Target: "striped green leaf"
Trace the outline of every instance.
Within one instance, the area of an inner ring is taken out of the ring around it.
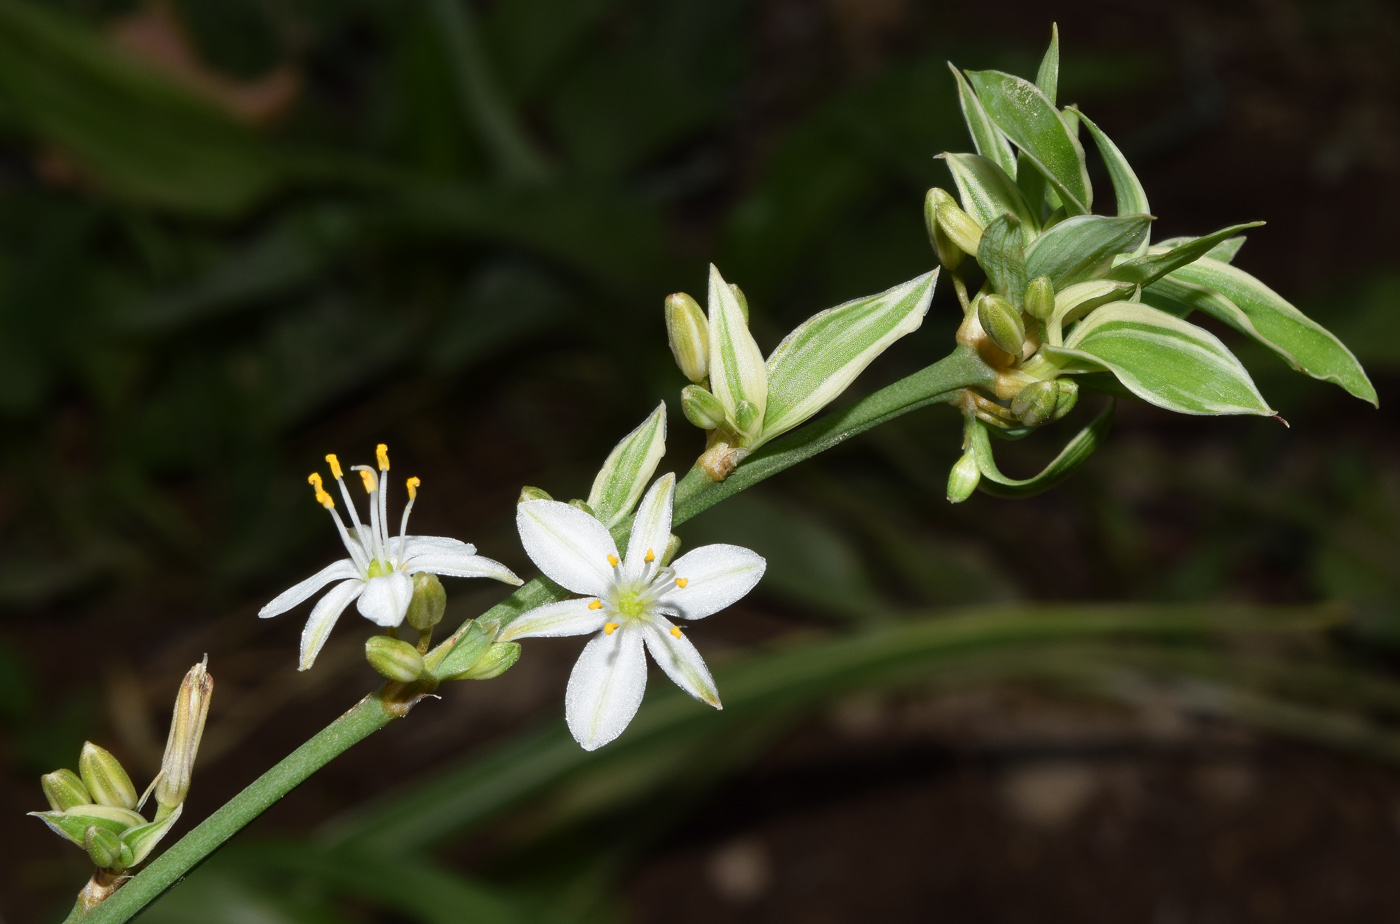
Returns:
[[[1149,252],[1117,265],[1103,276],[1107,279],[1128,282],[1138,285],[1148,285],[1176,269],[1202,258],[1214,248],[1232,239],[1242,231],[1261,226],[1264,222],[1253,222],[1232,226],[1198,238],[1181,240],[1176,246],[1169,248],[1154,248]]]
[[[1114,256],[1134,251],[1147,236],[1152,219],[1148,214],[1118,217],[1096,216],[1075,216],[1056,224],[1039,236],[1026,252],[1026,265],[1029,278],[1048,275],[1057,291],[1065,286],[1102,276],[1111,269]]]
[[[956,80],[961,108],[975,148],[979,155],[991,160],[999,166],[1010,176],[1014,178],[1017,172],[1016,158],[1006,138],[990,119],[982,104],[961,72],[950,61],[948,65]]]
[[[1023,224],[1023,234],[1028,235],[1039,226],[1038,215],[1034,215],[1011,176],[993,161],[980,155],[948,153],[943,155],[958,189],[963,208],[984,228],[1003,214],[1014,214]]]
[[[666,405],[662,401],[655,410],[635,429],[621,440],[610,453],[594,480],[587,502],[597,518],[610,527],[629,514],[643,493],[665,451],[666,425]]]

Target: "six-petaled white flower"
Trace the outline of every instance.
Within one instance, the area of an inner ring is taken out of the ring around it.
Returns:
[[[744,596],[760,579],[767,563],[759,554],[737,546],[715,544],[692,550],[667,567],[660,561],[670,539],[675,477],[670,473],[656,480],[639,504],[624,559],[619,558],[613,538],[603,523],[576,507],[550,500],[532,500],[517,505],[517,525],[527,553],[543,573],[567,589],[586,596],[543,606],[526,612],[504,627],[502,640],[598,634],[586,645],[570,676],[566,697],[566,720],[575,739],[589,751],[616,739],[634,716],[642,700],[647,672],[644,647],[676,684],[697,699],[721,709],[713,679],[696,648],[668,617],[695,621],[723,609]]]
[[[383,627],[396,627],[403,622],[413,593],[412,575],[421,572],[457,577],[488,577],[518,586],[522,581],[501,563],[475,554],[475,547],[454,538],[406,535],[407,524],[421,479],[407,478],[408,501],[402,513],[398,537],[389,536],[386,492],[389,463],[386,445],[377,446],[378,472],[368,466],[356,466],[369,497],[370,523],[361,523],[336,455],[325,457],[348,509],[353,526],[347,529],[317,473],[308,477],[318,500],[332,515],[349,557],[334,563],[279,595],[258,612],[263,619],[288,611],[333,582],[338,582],[316,604],[302,634],[300,671],[310,668],[339,616],[353,600],[362,616]]]

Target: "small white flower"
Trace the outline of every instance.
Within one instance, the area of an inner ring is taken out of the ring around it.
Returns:
[[[406,480],[409,499],[402,513],[398,537],[389,537],[386,492],[389,463],[386,445],[377,446],[378,474],[368,466],[356,466],[369,497],[370,523],[361,523],[336,455],[325,456],[350,514],[353,528],[346,528],[317,472],[307,478],[316,491],[316,500],[331,513],[349,556],[332,564],[279,595],[259,611],[260,618],[274,617],[291,609],[333,582],[339,581],[316,604],[302,634],[300,671],[310,668],[342,611],[354,600],[361,615],[383,627],[396,627],[403,622],[413,593],[412,575],[421,572],[457,577],[488,577],[518,586],[522,581],[501,563],[475,554],[475,546],[449,537],[406,536],[406,528],[421,480],[414,476]]]
[[[667,568],[659,560],[670,539],[675,478],[671,473],[656,480],[640,503],[623,560],[608,530],[599,520],[568,504],[536,499],[517,505],[517,522],[523,545],[534,563],[555,582],[585,597],[550,604],[526,612],[505,627],[501,640],[598,634],[586,645],[570,676],[566,698],[566,720],[575,738],[586,750],[593,750],[616,738],[632,720],[642,700],[647,675],[644,647],[677,685],[697,699],[721,709],[713,679],[696,648],[667,617],[695,621],[731,605],[754,587],[764,573],[766,560],[750,550],[730,545],[708,545],[688,552]]]

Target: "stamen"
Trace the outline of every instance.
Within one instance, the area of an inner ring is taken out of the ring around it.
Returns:
[[[329,494],[324,490],[321,476],[317,473],[313,472],[308,477],[308,483],[313,486],[315,493],[315,499],[325,508],[329,510],[334,507],[333,501]]]
[[[644,561],[648,563],[655,561],[655,554],[652,549],[648,549],[645,554]]]
[[[390,467],[387,448],[386,444],[381,443],[376,446],[376,453],[379,469],[382,471],[388,471]]]
[[[591,610],[601,609],[603,605],[600,600],[595,600],[588,604],[588,608]]]
[[[617,556],[612,554],[608,554],[607,559],[610,565],[615,568],[619,565],[620,561]]]
[[[678,588],[684,589],[688,584],[688,579],[682,578],[677,578],[675,582]]]
[[[682,631],[679,626],[673,626],[670,630],[670,634],[677,639],[682,638]]]
[[[416,499],[417,489],[421,482],[420,478],[413,476],[406,480],[409,499],[402,514],[397,556],[402,559],[406,548],[406,528],[410,513]]]
[[[354,466],[354,470],[359,471],[366,489],[370,494],[370,522],[369,527],[372,535],[373,553],[375,560],[382,560],[386,558],[387,545],[386,530],[382,520],[384,492],[378,490],[378,482],[373,471],[366,466]]]
[[[376,481],[372,473],[369,469],[362,467],[358,469],[361,475],[364,487],[367,493],[374,494],[377,488]]]
[[[407,479],[406,484],[410,501],[416,499],[417,488],[421,485],[421,479],[416,476]]]
[[[332,453],[325,456],[325,460],[329,465],[334,478],[339,479],[343,477],[343,471],[336,455]]]
[[[609,636],[615,632],[620,626],[620,624],[615,622],[609,622],[604,624],[604,633]]]
[[[329,453],[325,458],[331,467],[332,473],[335,478],[355,529],[357,533],[362,527],[356,507],[343,477],[343,472],[337,456]]]

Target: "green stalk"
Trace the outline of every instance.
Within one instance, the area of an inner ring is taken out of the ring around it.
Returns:
[[[77,907],[66,921],[90,924],[116,924],[129,920],[217,850],[223,843],[321,767],[364,738],[406,713],[421,691],[390,683],[382,690],[368,696],[248,786],[152,862],[103,903],[86,913]],[[715,483],[696,467],[678,484],[674,520],[677,525],[728,497],[879,424],[929,404],[950,401],[962,387],[990,384],[995,374],[969,349],[961,346],[948,357],[853,404],[777,440],[753,454],[726,481]],[[528,609],[569,596],[567,592],[542,578],[535,578],[478,619],[482,622],[499,624]],[[439,666],[469,622],[425,658],[430,668]],[[631,523],[624,521],[613,531],[625,533]]]

